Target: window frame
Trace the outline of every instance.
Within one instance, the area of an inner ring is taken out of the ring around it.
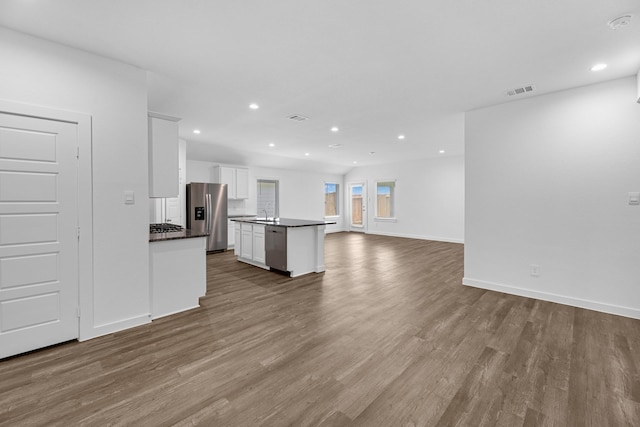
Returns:
[[[324,202],[325,206],[324,213],[324,219],[335,219],[340,218],[341,214],[340,205],[341,205],[340,200],[340,184],[336,182],[328,181],[324,181]],[[335,215],[326,215],[326,203],[327,189],[327,185],[335,185],[336,189],[335,194],[336,192],[335,201],[335,209],[336,211]]]
[[[279,207],[279,180],[274,178],[264,178],[256,177],[256,211],[257,217],[261,217],[262,211],[259,207],[260,202],[259,201],[260,194],[259,193],[259,187],[262,182],[269,183],[274,183],[275,187],[275,201],[274,205],[271,209],[267,209],[267,213],[272,210],[273,212],[273,218],[280,218]]]
[[[374,216],[373,220],[376,222],[397,222],[397,214],[396,210],[397,202],[397,196],[396,192],[397,188],[397,179],[379,179],[374,182],[375,193]],[[380,216],[378,210],[378,188],[379,184],[392,184],[390,187],[390,213],[389,217],[384,216]]]

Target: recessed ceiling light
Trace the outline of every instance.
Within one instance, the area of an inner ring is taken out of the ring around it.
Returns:
[[[399,140],[403,140],[405,139],[405,135],[401,135],[403,134],[399,135],[398,134],[398,138]]]
[[[268,146],[271,147],[275,147],[275,144],[273,143],[269,143]]]
[[[334,127],[331,128],[331,131],[334,132],[338,132],[339,130],[339,128],[334,126]]]
[[[353,161],[353,164],[357,164],[358,162],[357,161]]]
[[[202,132],[198,129],[194,129],[193,132],[195,134],[199,134]]]
[[[445,152],[445,150],[439,150],[440,155],[441,154],[444,154]]]
[[[607,69],[607,64],[601,63],[600,63],[591,67],[591,71],[600,71],[605,69],[606,67]]]
[[[250,110],[251,109],[255,109],[253,110],[259,109],[259,105],[255,103],[253,103],[249,105]]]
[[[310,153],[306,152],[308,153],[304,153],[305,156],[310,156]]]

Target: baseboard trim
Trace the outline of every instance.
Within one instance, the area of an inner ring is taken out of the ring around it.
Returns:
[[[588,300],[565,296],[505,285],[474,279],[463,277],[462,282],[463,285],[473,287],[505,293],[519,296],[528,297],[550,302],[612,314],[636,319],[640,319],[640,309],[620,306]]]
[[[435,241],[451,243],[459,243],[463,244],[464,240],[462,239],[446,237],[436,236],[430,236],[407,234],[400,233],[382,232],[373,232],[369,230],[364,233],[367,234],[378,235],[385,236],[396,237]]]
[[[117,332],[150,323],[151,319],[150,314],[142,315],[114,322],[93,327],[91,331],[91,335],[89,336],[80,337],[79,341],[83,341],[95,338]]]
[[[337,229],[329,229],[328,227],[324,229],[325,234],[327,234],[338,233],[348,231],[341,228]]]

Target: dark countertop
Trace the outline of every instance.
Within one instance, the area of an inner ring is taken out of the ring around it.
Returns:
[[[284,227],[297,227],[316,226],[321,225],[336,224],[336,221],[312,220],[295,219],[285,218],[280,218],[276,220],[269,220],[267,221],[254,218],[248,218],[229,218],[233,221],[275,226]]]
[[[182,231],[163,233],[149,233],[149,242],[165,241],[170,240],[184,239],[201,237],[205,237],[210,234],[207,232],[197,232],[187,229]]]

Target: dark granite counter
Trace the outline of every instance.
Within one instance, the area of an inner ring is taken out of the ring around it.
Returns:
[[[196,232],[189,229],[180,231],[163,233],[149,233],[149,242],[165,241],[170,240],[184,239],[202,237],[206,237],[210,234],[207,232]]]
[[[275,226],[284,227],[303,227],[324,225],[333,224],[337,223],[334,221],[312,220],[295,219],[285,218],[281,218],[274,220],[262,220],[254,218],[249,218],[246,217],[242,218],[229,218],[233,221]]]

